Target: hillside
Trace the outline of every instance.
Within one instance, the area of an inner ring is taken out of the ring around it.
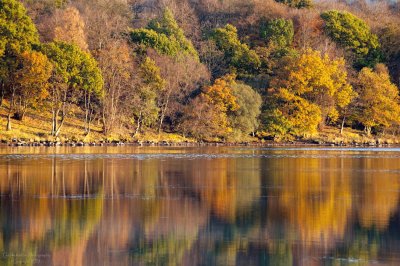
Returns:
[[[399,4],[388,1],[368,1],[256,0],[247,1],[227,0],[128,0],[0,0],[0,94],[1,98],[0,139],[51,139],[84,141],[117,140],[244,142],[286,141],[315,142],[376,142],[377,138],[394,142],[400,132],[400,102],[398,82],[400,75],[400,49]]]

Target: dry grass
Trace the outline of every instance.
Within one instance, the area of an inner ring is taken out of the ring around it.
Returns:
[[[7,117],[7,110],[4,103],[0,110],[0,140],[8,141],[12,139],[17,139],[29,141],[52,140],[56,140],[50,135],[51,125],[51,118],[49,113],[40,113],[33,111],[30,112],[25,116],[23,121],[20,121],[12,119],[11,123],[12,127],[12,131],[6,131]],[[87,136],[84,135],[84,128],[83,121],[73,117],[67,118],[67,119],[60,133],[58,140],[63,141],[69,140],[82,141],[88,141],[103,139],[104,137],[101,133],[101,127],[97,125],[91,126],[92,132]]]
[[[50,135],[51,123],[51,117],[49,112],[41,113],[34,111],[29,112],[22,121],[12,119],[12,131],[6,131],[7,103],[3,103],[3,107],[0,107],[0,141],[8,142],[14,139],[33,142],[34,141],[59,141],[63,142],[70,141],[97,142],[101,141],[148,142],[157,143],[166,142],[170,143],[193,142],[197,140],[185,137],[178,134],[161,132],[161,135],[154,131],[147,131],[134,137],[128,129],[122,129],[108,136],[103,135],[101,124],[92,124],[90,135],[84,136],[84,126],[83,121],[75,117],[71,117],[67,118],[58,138],[56,139]],[[400,138],[392,135],[366,136],[363,132],[348,128],[347,127],[341,135],[338,128],[330,127],[325,127],[323,131],[316,136],[310,137],[303,140],[322,143],[343,144],[352,144],[356,143],[361,144],[371,143],[392,144],[400,144]],[[246,137],[248,138],[236,138],[228,139],[229,142],[257,142],[256,138]]]
[[[342,135],[340,133],[340,129],[333,127],[325,127],[317,136],[309,139],[314,141],[327,143],[340,144],[352,144],[356,143],[361,144],[375,143],[384,144],[400,144],[400,138],[396,136],[390,135],[382,135],[374,136],[376,135],[367,136],[364,132],[357,130],[349,128],[345,128]]]
[[[125,129],[121,129],[119,132],[106,136],[102,133],[102,128],[100,124],[92,124],[90,134],[86,136],[84,134],[84,122],[76,117],[71,117],[67,118],[58,138],[56,139],[50,135],[51,125],[51,116],[50,112],[40,113],[36,111],[31,111],[25,116],[23,121],[20,121],[12,119],[12,131],[6,131],[7,117],[7,103],[3,103],[3,105],[0,109],[0,141],[10,141],[14,139],[33,142],[34,141],[80,141],[87,142],[110,141],[126,141],[130,142],[137,141],[161,142],[165,141],[170,143],[185,142],[183,141],[194,142],[195,140],[183,137],[177,134],[167,133],[146,132],[146,134],[140,134],[134,138],[129,130]]]

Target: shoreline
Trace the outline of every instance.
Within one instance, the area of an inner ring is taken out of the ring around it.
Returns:
[[[315,141],[317,140],[303,141],[298,141],[278,142],[270,141],[248,142],[203,142],[199,141],[195,142],[184,141],[180,142],[175,142],[161,141],[157,142],[151,141],[136,141],[132,142],[114,141],[96,141],[92,142],[76,141],[68,141],[64,142],[58,141],[24,141],[20,140],[8,141],[3,141],[0,143],[0,147],[112,147],[125,146],[148,147],[232,147],[236,146],[263,147],[301,146],[330,147],[377,147],[375,148],[384,147],[398,147],[400,144],[396,143],[389,143],[375,138],[375,141],[359,142],[351,142],[347,143],[343,142]]]

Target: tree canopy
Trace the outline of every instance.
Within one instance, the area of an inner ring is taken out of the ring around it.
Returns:
[[[259,58],[255,51],[251,50],[248,45],[241,42],[238,37],[237,30],[233,25],[228,24],[222,28],[218,28],[213,31],[211,35],[211,39],[214,40],[218,48],[224,52],[225,58],[230,66],[239,73],[254,73],[262,65]]]
[[[68,114],[68,108],[72,104],[78,104],[82,93],[86,96],[93,95],[101,98],[103,94],[103,81],[101,72],[97,65],[97,63],[90,54],[81,50],[77,45],[60,42],[52,42],[54,43],[45,44],[40,47],[41,51],[49,58],[53,66],[53,72],[51,78],[52,82],[50,92],[51,92],[53,115],[53,125],[52,134],[58,135],[65,118]],[[61,111],[61,124],[57,128],[57,116]]]
[[[381,127],[386,128],[400,123],[400,100],[398,88],[390,81],[390,79],[387,68],[385,66],[378,64],[374,70],[367,68],[363,68],[358,75],[357,87],[358,97],[358,119],[365,127],[366,132],[370,135],[372,127]]]
[[[281,18],[279,19],[275,19],[266,22],[262,22],[260,26],[260,36],[271,44],[281,49],[292,45],[294,34],[294,28],[292,20],[288,20]]]
[[[0,0],[0,113],[7,118],[7,129],[11,130],[11,120],[22,119],[26,111],[30,119],[53,117],[44,127],[51,128],[52,137],[57,137],[65,120],[77,119],[83,122],[83,139],[90,133],[91,126],[104,138],[115,138],[135,139],[154,134],[159,138],[170,133],[206,140],[227,141],[254,140],[266,137],[280,139],[302,138],[316,134],[324,136],[340,128],[341,138],[349,135],[342,132],[346,126],[358,131],[365,126],[367,134],[400,134],[397,115],[397,106],[398,82],[400,75],[400,28],[397,24],[400,17],[395,11],[399,3],[376,6],[347,0],[336,6],[332,1],[290,0],[263,1],[215,0],[122,1],[118,0],[97,1],[71,0]]]
[[[313,4],[312,0],[276,0],[277,2],[285,4],[291,7],[298,8],[298,9],[305,8],[310,8]]]
[[[142,28],[131,30],[131,37],[132,41],[154,49],[161,54],[167,54],[165,55],[175,56],[181,53],[185,55],[190,55],[198,59],[198,54],[191,41],[186,38],[183,31],[177,23],[171,11],[167,7],[160,18],[151,20],[146,28]]]
[[[39,36],[36,28],[30,17],[28,16],[24,7],[19,1],[15,0],[0,0],[0,56],[5,54],[8,55],[19,53],[31,49],[32,45],[39,43]]]
[[[380,45],[377,36],[371,32],[370,28],[363,20],[348,12],[343,12],[334,10],[321,13],[321,17],[325,22],[324,28],[327,35],[334,41],[343,47],[351,51],[355,56],[355,67],[373,66],[381,60],[380,55]]]
[[[352,87],[347,80],[347,74],[345,68],[345,63],[344,59],[332,60],[326,55],[322,56],[319,51],[305,50],[301,55],[290,60],[284,69],[281,76],[276,78],[272,83],[273,87],[271,100],[278,106],[276,111],[274,108],[267,110],[272,113],[267,115],[268,125],[273,121],[279,121],[280,128],[287,128],[282,132],[292,131],[296,136],[299,132],[316,133],[318,123],[324,124],[330,121],[336,121],[340,115],[339,111],[350,103],[354,95]]]

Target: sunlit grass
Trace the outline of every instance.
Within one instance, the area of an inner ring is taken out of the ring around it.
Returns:
[[[143,142],[160,143],[164,142],[171,143],[196,142],[195,139],[183,136],[179,134],[161,132],[160,134],[155,130],[147,130],[134,136],[133,131],[126,128],[121,128],[115,132],[106,136],[102,132],[102,124],[98,121],[94,121],[91,126],[91,132],[88,136],[84,134],[84,124],[83,120],[76,117],[68,117],[60,133],[59,137],[55,138],[51,136],[50,132],[51,128],[51,116],[50,112],[42,112],[31,110],[25,117],[23,121],[12,119],[12,131],[6,131],[7,117],[7,101],[0,108],[0,141],[7,142],[15,139],[32,142],[45,141],[57,141],[66,142],[70,141],[81,142],[98,142],[102,141],[115,142]],[[379,135],[367,136],[364,132],[346,127],[341,135],[340,129],[335,127],[327,126],[316,135],[304,138],[303,141],[308,142],[339,144],[352,144],[356,143],[361,144],[377,143],[382,144],[400,144],[400,138],[392,135]],[[257,142],[258,138],[238,136],[232,136],[225,141],[234,143],[243,142]],[[277,142],[286,142],[290,139],[276,139]],[[217,141],[221,141],[218,139],[209,139],[210,142]],[[83,115],[78,112],[78,116]]]
[[[132,142],[137,141],[142,142],[147,141],[156,143],[165,141],[169,143],[186,142],[193,142],[196,140],[185,137],[178,134],[170,133],[164,133],[158,134],[158,132],[150,131],[146,131],[146,133],[133,136],[132,132],[125,128],[120,128],[118,131],[108,135],[107,136],[102,133],[102,126],[99,122],[94,121],[91,126],[91,131],[89,135],[85,136],[84,131],[84,121],[75,117],[68,117],[57,139],[51,136],[51,114],[48,112],[31,111],[25,116],[23,121],[12,119],[12,131],[6,131],[7,119],[7,110],[8,104],[6,101],[1,108],[0,106],[0,141],[10,141],[14,139],[33,142],[34,141],[62,141],[60,142],[72,141],[93,142],[106,141],[110,142],[117,141],[123,141]]]

